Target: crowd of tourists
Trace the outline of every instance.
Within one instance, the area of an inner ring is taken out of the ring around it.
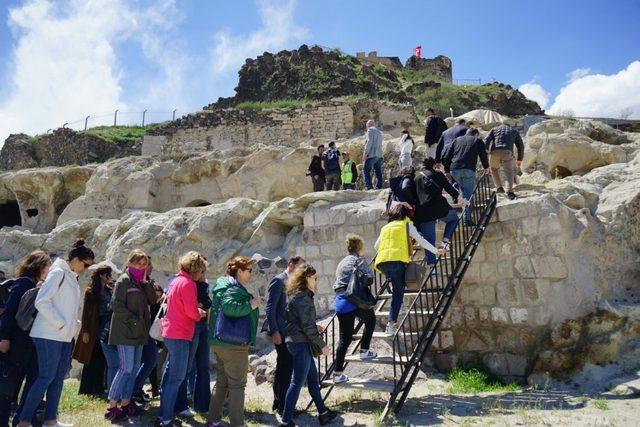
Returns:
[[[66,426],[58,420],[58,408],[72,358],[83,365],[78,393],[105,398],[105,418],[115,423],[140,415],[151,398],[161,399],[156,421],[159,426],[173,425],[177,416],[188,417],[205,412],[210,426],[224,425],[223,416],[228,415],[232,427],[246,424],[244,407],[250,347],[256,343],[261,303],[247,288],[253,273],[253,259],[238,256],[227,262],[225,273],[210,283],[207,279],[207,258],[194,250],[181,256],[174,275],[164,287],[152,280],[152,259],[140,248],[130,252],[122,271],[109,262],[96,263],[95,253],[80,239],[64,257],[53,258],[40,249],[26,255],[16,269],[14,279],[2,280],[0,293],[0,427],[10,423],[22,427],[39,424],[39,417],[49,426]],[[397,164],[401,172],[390,181],[391,199],[387,209],[388,223],[382,227],[374,247],[376,252],[373,264],[364,257],[364,239],[351,233],[346,237],[345,256],[338,264],[333,288],[340,335],[335,351],[334,385],[350,381],[344,372],[346,353],[354,338],[355,318],[361,319],[364,325],[358,356],[365,361],[378,357],[370,345],[376,323],[373,308],[357,305],[346,293],[355,274],[364,285],[373,281],[374,269],[386,276],[391,284],[391,301],[385,333],[394,337],[406,287],[405,273],[413,254],[414,241],[424,249],[426,264],[432,268],[438,255],[448,252],[459,218],[443,192],[462,204],[464,224],[474,225],[471,213],[478,160],[486,173],[491,173],[498,192],[504,192],[499,169],[503,169],[507,178],[506,195],[512,199],[514,171],[523,157],[523,147],[519,134],[507,124],[492,129],[483,142],[477,129],[467,127],[463,119],[448,130],[443,120],[427,109],[425,122],[427,154],[419,171],[414,168],[412,153],[415,143],[408,131],[402,133]],[[313,359],[334,353],[323,338],[323,327],[318,324],[314,302],[317,280],[315,268],[299,256],[291,256],[285,270],[269,281],[262,333],[269,335],[277,353],[272,406],[281,425],[295,425],[296,404],[305,383],[323,426],[338,415],[327,407],[320,393],[319,375]],[[333,142],[320,147],[309,168],[314,190],[353,190],[359,175],[356,163]],[[372,120],[368,121],[362,160],[364,187],[373,190],[372,171],[376,181],[375,188],[382,188],[383,135]],[[216,359],[215,386],[210,390],[210,348]],[[436,245],[436,221],[445,223],[443,235]],[[87,271],[88,283],[83,296],[78,279]],[[142,389],[149,380],[151,395]]]
[[[433,109],[429,108],[424,111],[426,157],[433,159],[434,169],[444,172],[447,179],[465,198],[469,198],[475,184],[476,166],[478,156],[486,173],[490,173],[498,194],[505,194],[511,201],[517,197],[513,191],[517,171],[524,156],[524,144],[519,132],[508,124],[502,124],[491,129],[484,139],[480,139],[478,130],[467,125],[465,119],[457,119],[450,129],[444,120],[435,114]],[[325,151],[325,145],[319,145],[308,169],[308,174],[312,180],[313,191],[343,190],[354,190],[358,179],[358,167],[348,152],[340,152],[332,140]],[[365,190],[381,189],[383,184],[383,133],[377,128],[374,120],[368,120],[366,124],[365,143],[361,160],[363,185]],[[412,155],[415,142],[408,130],[403,130],[399,141],[397,165],[401,173],[415,164]],[[470,210],[465,209],[465,221],[470,221]],[[376,179],[375,188],[373,184],[372,171]],[[501,176],[501,169],[506,177],[504,182]],[[513,154],[517,149],[517,157]],[[339,162],[342,155],[343,163]]]

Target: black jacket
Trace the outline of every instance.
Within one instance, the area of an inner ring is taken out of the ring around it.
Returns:
[[[309,291],[300,291],[290,297],[287,303],[285,316],[286,322],[285,331],[286,329],[286,342],[305,343],[309,343],[311,347],[316,347],[317,350],[327,346],[317,329],[316,323],[317,317],[313,297],[313,292]]]
[[[417,224],[435,220],[446,216],[452,208],[442,194],[442,190],[446,191],[455,199],[458,197],[459,193],[449,182],[443,173],[429,169],[416,173],[415,178],[416,191],[418,202],[414,215],[413,222]]]
[[[479,157],[484,168],[487,169],[489,165],[485,146],[482,140],[473,135],[467,135],[458,137],[454,140],[442,160],[446,172],[450,172],[451,169],[469,169],[475,171],[477,163]]]
[[[212,301],[209,295],[209,283],[205,281],[196,281],[197,289],[197,300],[199,307],[206,311],[210,309],[212,305]],[[205,324],[208,322],[206,316],[199,321]],[[152,317],[155,318],[155,316]]]
[[[524,154],[524,146],[523,141],[518,131],[506,124],[502,124],[490,130],[489,134],[485,137],[484,142],[487,148],[491,152],[502,149],[513,151],[514,149],[514,144],[517,148],[517,160],[522,161]]]
[[[433,115],[426,118],[425,131],[425,143],[429,146],[437,144],[443,132],[447,130],[447,126],[444,120],[438,116]]]
[[[5,306],[5,310],[0,317],[0,340],[12,340],[18,331],[21,331],[17,325],[15,317],[22,297],[27,291],[36,287],[35,282],[26,277],[20,277],[13,282],[9,291],[9,295]]]
[[[455,125],[443,132],[438,142],[436,153],[436,162],[440,163],[445,155],[454,139],[460,136],[465,135],[468,128],[467,126],[458,124]]]
[[[325,177],[324,171],[322,167],[322,159],[319,155],[314,155],[312,159],[308,168],[308,170],[311,176],[319,175],[321,179]]]

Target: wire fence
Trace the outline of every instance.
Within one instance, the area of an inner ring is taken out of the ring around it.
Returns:
[[[480,85],[482,84],[482,80],[480,79],[452,79],[452,82],[457,85]]]
[[[67,128],[79,131],[87,130],[91,128],[106,126],[146,126],[176,119],[188,113],[187,111],[180,111],[176,109],[169,111],[153,111],[149,110],[137,111],[115,110],[111,112],[97,113],[91,114],[77,120],[64,123],[58,127]],[[47,129],[48,133],[54,129]]]

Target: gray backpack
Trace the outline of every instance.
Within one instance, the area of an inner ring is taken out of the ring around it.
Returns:
[[[37,314],[37,310],[35,306],[35,301],[40,288],[36,287],[25,292],[21,298],[15,317],[18,327],[25,332],[29,332],[31,329],[34,321]],[[64,274],[62,279],[58,285],[58,290],[59,290],[64,280]]]

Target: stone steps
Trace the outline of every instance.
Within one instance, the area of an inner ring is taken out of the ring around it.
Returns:
[[[326,387],[330,387],[332,386],[340,388],[366,389],[369,390],[383,392],[392,392],[394,388],[394,381],[377,380],[357,378],[350,378],[348,382],[338,384],[334,384],[332,380],[326,380],[322,382],[322,386]]]
[[[372,359],[362,360],[358,354],[350,355],[345,357],[345,361],[355,363],[363,363],[382,364],[393,365],[393,356],[389,355],[380,355]],[[400,363],[406,363],[409,359],[405,356],[396,356],[397,361]]]

